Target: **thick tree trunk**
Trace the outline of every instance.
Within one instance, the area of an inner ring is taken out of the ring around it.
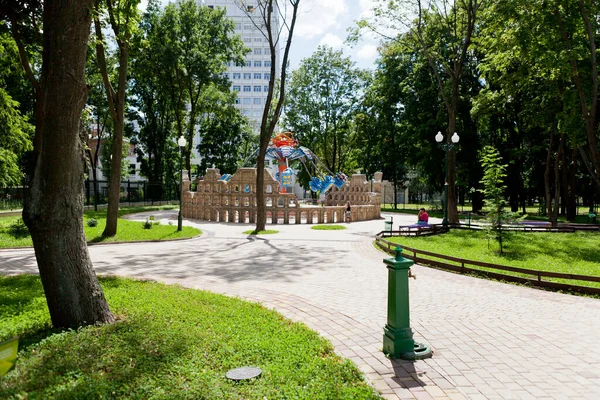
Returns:
[[[114,320],[92,267],[83,230],[83,170],[84,148],[79,136],[79,126],[81,114],[87,95],[84,75],[87,46],[91,22],[92,1],[62,1],[46,0],[44,4],[43,33],[43,61],[41,86],[44,114],[35,124],[44,128],[35,134],[40,147],[32,175],[28,200],[22,216],[31,233],[38,266],[53,325],[62,328],[98,323],[106,323]]]

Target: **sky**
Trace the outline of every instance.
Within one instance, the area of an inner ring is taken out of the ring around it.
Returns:
[[[290,65],[292,69],[296,69],[304,58],[310,57],[319,45],[327,45],[337,50],[342,48],[344,56],[350,56],[358,68],[373,68],[377,55],[378,40],[371,36],[363,36],[360,41],[352,46],[345,44],[348,34],[347,29],[356,25],[355,21],[369,15],[375,0],[302,0],[300,3],[298,16],[290,53]],[[142,1],[141,8],[145,8],[147,1]],[[170,0],[162,0],[162,4],[167,4]]]
[[[369,14],[373,4],[373,0],[302,0],[300,4],[296,29],[294,35],[290,57],[291,69],[297,68],[301,60],[308,57],[316,50],[319,45],[327,45],[335,49],[342,49],[345,56],[350,56],[359,68],[373,68],[378,55],[377,50],[378,42],[376,38],[364,36],[359,41],[351,47],[345,43],[348,34],[347,29],[356,25],[356,21]]]

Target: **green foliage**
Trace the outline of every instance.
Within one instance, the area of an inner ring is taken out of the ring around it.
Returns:
[[[147,217],[145,222],[143,222],[143,228],[146,229],[151,229],[153,225],[153,223],[154,222],[150,221]]]
[[[8,231],[9,234],[18,239],[28,236],[29,236],[29,231],[22,218],[19,218],[9,226]]]
[[[463,230],[452,230],[447,234],[422,237],[394,237],[385,239],[409,247],[460,258],[541,271],[557,272],[595,276],[600,276],[600,249],[597,244],[600,238],[600,234],[595,232],[555,233],[531,233],[511,232],[504,237],[504,250],[502,254],[494,250],[490,250],[484,241],[488,233],[483,231]],[[557,280],[565,283],[590,285],[596,287],[600,287],[600,283],[593,283],[589,282]],[[460,263],[445,261],[460,266]]]
[[[96,227],[98,225],[98,221],[94,218],[89,218],[86,223],[88,227]]]
[[[506,202],[504,195],[506,188],[504,181],[506,174],[505,170],[507,166],[501,163],[502,159],[498,151],[493,146],[486,146],[482,151],[480,157],[484,173],[481,183],[484,187],[480,191],[483,193],[486,206],[486,219],[489,225],[486,224],[488,235],[498,241],[500,252],[503,253],[503,239],[506,234],[502,229],[502,225],[505,225],[523,218],[518,213],[508,212],[505,210]]]
[[[314,398],[315,394],[330,399],[378,399],[374,389],[364,381],[355,365],[337,356],[330,343],[302,324],[289,321],[277,313],[258,304],[207,292],[154,283],[115,278],[99,278],[112,311],[119,316],[119,321],[110,325],[94,326],[57,333],[48,330],[50,321],[41,285],[37,277],[24,275],[16,277],[0,277],[0,341],[18,334],[28,343],[20,352],[16,368],[0,381],[0,398],[18,398],[22,396],[33,398],[204,398],[219,399]],[[244,365],[255,365],[263,370],[262,376],[249,384],[229,382],[224,376],[227,371]]]
[[[261,230],[257,232],[254,230],[246,230],[248,231],[244,231],[243,234],[250,235],[257,235],[276,234],[280,232],[277,230]]]
[[[20,160],[24,153],[32,149],[31,137],[32,137],[34,130],[33,126],[29,123],[27,117],[23,116],[19,110],[19,105],[8,93],[3,87],[3,82],[2,75],[0,72],[0,187],[21,185],[23,176],[20,165]],[[0,41],[0,60],[3,56],[4,50]]]
[[[313,225],[311,228],[311,229],[316,230],[345,230],[346,228],[345,226],[339,225],[334,225],[327,224],[323,225]]]
[[[352,121],[361,100],[361,93],[365,83],[366,73],[356,68],[349,57],[344,57],[341,50],[335,51],[331,47],[319,46],[312,56],[301,61],[299,68],[293,71],[286,99],[283,124],[294,132],[301,145],[310,148],[332,172],[342,171],[349,173],[350,158],[354,126]]]

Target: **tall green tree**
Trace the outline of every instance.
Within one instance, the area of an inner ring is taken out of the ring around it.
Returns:
[[[112,155],[111,162],[111,171],[121,170],[122,161],[127,87],[127,77],[132,37],[139,21],[138,0],[125,0],[121,1],[107,0],[96,0],[94,11],[94,25],[96,37],[96,57],[99,69],[102,76],[109,108],[113,124],[112,148],[109,150]],[[120,196],[120,174],[111,174],[108,187],[109,193],[106,222],[103,236],[115,236],[117,231],[118,212]],[[107,61],[106,46],[103,29],[105,25],[109,26],[116,41],[116,57],[118,61],[118,66],[112,64]]]
[[[268,92],[260,125],[259,148],[256,167],[257,171],[257,191],[256,195],[257,207],[257,218],[255,232],[265,230],[266,218],[264,185],[265,161],[266,151],[272,136],[279,121],[285,100],[288,71],[288,59],[297,19],[299,5],[301,0],[261,0],[252,4],[243,0],[235,0],[239,6],[250,18],[257,29],[268,42],[271,66]],[[281,58],[277,58],[277,48],[283,48],[283,54]],[[278,26],[275,21],[279,22]]]
[[[21,159],[26,152],[32,150],[31,140],[35,127],[29,123],[27,115],[23,115],[23,108],[9,93],[10,88],[6,81],[16,80],[17,85],[25,85],[25,81],[19,78],[23,75],[20,65],[17,46],[13,40],[8,34],[0,34],[0,187],[21,185],[24,175]],[[29,97],[33,94],[29,91]]]
[[[83,230],[84,139],[80,137],[80,121],[87,94],[84,76],[87,44],[90,34],[93,6],[92,0],[72,1],[44,0],[43,5],[36,1],[0,2],[0,19],[8,21],[20,51],[22,64],[35,89],[36,111],[36,128],[31,168],[28,172],[29,180],[29,191],[24,205],[23,218],[31,234],[40,275],[53,325],[58,328],[63,328],[115,321],[94,273]],[[35,75],[27,57],[22,55],[28,38],[40,44],[43,49],[40,76]],[[33,36],[22,35],[27,31],[35,32]]]
[[[406,0],[402,1],[390,0],[376,0],[373,9],[373,18],[359,21],[358,28],[370,31],[392,40],[397,40],[401,36],[389,35],[389,31],[396,32],[400,28],[407,31],[403,43],[424,54],[435,78],[441,100],[445,106],[448,120],[446,132],[446,139],[449,144],[451,136],[456,132],[462,80],[468,53],[476,27],[479,13],[488,0]],[[456,190],[456,150],[452,149],[448,155],[448,218],[451,223],[458,223],[458,216]]]
[[[203,91],[198,107],[203,110],[203,114],[199,117],[197,122],[200,136],[200,142],[196,147],[201,156],[200,169],[202,172],[213,165],[223,172],[234,173],[242,158],[244,145],[251,138],[251,129],[248,121],[235,106],[236,92],[229,92],[228,87],[222,88],[216,85],[212,85]]]
[[[211,9],[198,4],[193,0],[186,0],[167,5],[160,21],[163,45],[161,49],[168,72],[172,81],[171,88],[172,97],[171,101],[175,109],[175,120],[178,136],[185,136],[187,143],[184,151],[186,170],[191,171],[191,153],[199,115],[206,111],[201,108],[203,91],[213,84],[225,86],[221,89],[226,91],[229,85],[223,74],[229,62],[240,63],[245,62],[244,57],[249,50],[245,48],[240,37],[234,34],[234,22],[227,17],[224,9]]]
[[[349,159],[353,127],[352,121],[361,100],[361,95],[364,85],[364,72],[356,68],[349,57],[344,57],[341,50],[335,51],[331,47],[319,46],[313,55],[301,61],[299,68],[293,71],[289,85],[283,124],[294,131],[296,138],[305,146],[311,148],[333,173],[346,170]]]

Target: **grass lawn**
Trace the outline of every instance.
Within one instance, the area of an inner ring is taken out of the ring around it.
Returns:
[[[84,223],[85,233],[88,243],[111,242],[138,241],[165,240],[169,240],[181,238],[189,238],[201,234],[201,231],[195,228],[184,226],[181,232],[177,232],[177,225],[153,225],[151,229],[143,229],[143,223],[131,221],[119,218],[118,224],[117,235],[113,237],[101,237],[106,223],[106,210],[93,211],[93,210],[84,211]],[[17,233],[11,231],[10,227],[21,218],[17,216],[12,217],[4,217],[0,218],[0,248],[21,247],[32,247],[32,240],[27,230]],[[156,207],[124,207],[119,210],[119,216],[146,211],[155,211],[173,208],[173,206],[160,206]],[[87,222],[90,218],[95,218],[98,223],[96,227],[88,227]]]
[[[23,275],[14,277],[0,277],[0,341],[21,334],[20,349],[16,368],[0,380],[0,399],[40,398],[83,399],[106,398],[146,399],[150,398],[239,399],[380,399],[374,390],[366,383],[355,365],[335,354],[331,344],[301,323],[292,322],[258,304],[211,293],[155,283],[116,278],[99,278],[113,312],[119,316],[119,322],[111,325],[89,327],[62,332],[52,331],[40,281],[37,276]],[[256,366],[263,370],[262,376],[250,382],[236,383],[224,378],[227,371],[241,366]]]
[[[256,231],[252,230],[246,230],[248,231],[244,231],[243,234],[250,235],[257,235],[276,234],[280,232],[277,230],[262,230],[257,233],[253,233]]]
[[[490,240],[490,250],[484,231],[452,230],[448,234],[418,237],[394,237],[385,239],[399,244],[418,249],[461,258],[517,267],[538,270],[594,276],[600,276],[600,233],[592,232],[558,233],[532,233],[512,232],[508,233],[504,242],[504,254],[500,255],[498,251],[498,244],[494,240]],[[600,283],[556,279],[556,281],[584,286],[600,287]],[[504,275],[512,272],[503,271]]]
[[[327,224],[329,225],[315,225],[311,227],[311,229],[318,230],[341,230],[348,229],[344,226],[340,225],[331,225]]]

